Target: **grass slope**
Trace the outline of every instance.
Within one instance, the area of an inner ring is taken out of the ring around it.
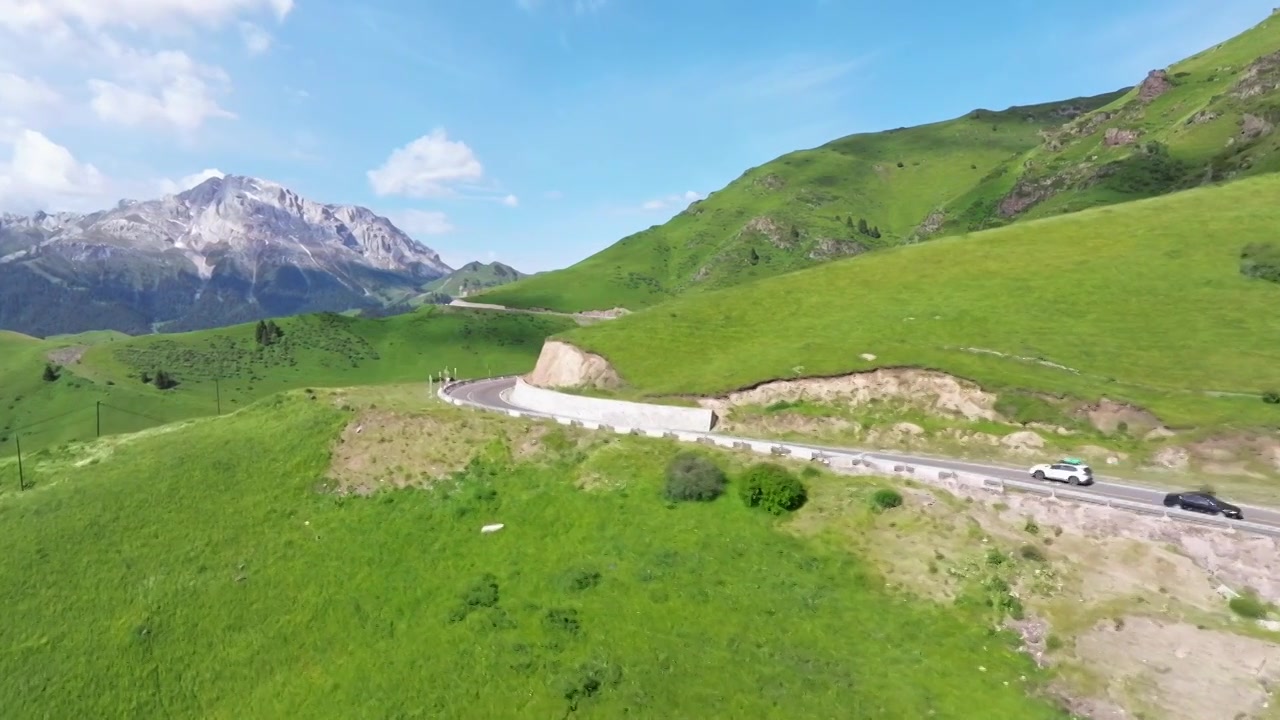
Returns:
[[[0,334],[0,455],[16,451],[13,435],[20,435],[24,451],[97,434],[100,402],[102,434],[129,432],[178,419],[216,413],[227,412],[282,389],[415,381],[425,383],[428,374],[439,375],[445,367],[466,377],[517,372],[531,367],[545,336],[575,326],[571,319],[438,308],[427,309],[377,320],[326,314],[298,316],[277,321],[285,335],[273,345],[260,349],[255,340],[255,324],[181,334],[132,337],[100,333],[41,341],[11,333]],[[160,368],[178,379],[178,386],[165,392],[141,381],[140,373],[153,373]],[[52,352],[66,366],[56,382],[45,382],[41,374]]]
[[[454,297],[462,297],[483,289],[497,287],[529,276],[509,266],[499,262],[483,263],[476,261],[462,266],[449,275],[427,284],[423,289],[429,293],[440,293]]]
[[[1273,243],[1280,220],[1280,176],[1272,175],[876,253],[712,293],[686,297],[600,325],[572,330],[563,339],[607,357],[636,391],[651,395],[722,392],[778,378],[843,374],[879,366],[926,366],[973,379],[992,389],[1015,388],[1129,399],[1147,406],[1173,424],[1280,424],[1280,406],[1262,403],[1255,394],[1280,387],[1280,314],[1280,285],[1241,274],[1241,248],[1252,242]],[[1244,393],[1245,397],[1208,395],[1209,391]]]
[[[723,287],[894,244],[910,238],[931,213],[968,191],[984,176],[999,170],[1005,162],[1038,144],[1041,130],[1058,126],[1067,118],[1106,103],[1118,95],[1114,94],[992,112],[917,127],[848,136],[818,148],[792,153],[750,170],[722,190],[694,204],[667,223],[638,233],[567,269],[530,278],[475,296],[474,301],[574,312],[620,306],[635,310],[685,292]],[[873,238],[858,231],[859,219],[879,230],[881,237]]]
[[[963,118],[914,128],[851,136],[816,149],[793,153],[758,168],[662,225],[640,232],[569,268],[482,294],[476,300],[512,306],[574,311],[621,306],[636,310],[688,292],[724,287],[879,248],[1169,193],[1202,185],[1280,170],[1280,61],[1280,18],[1274,15],[1251,30],[1170,67],[1164,81],[1156,79],[1128,91],[1002,112],[976,110]],[[862,218],[880,229],[881,238],[870,238],[845,222]]]
[[[368,499],[317,492],[338,428],[351,419],[322,393],[317,400],[300,393],[268,400],[237,414],[37,458],[35,490],[0,493],[0,597],[7,619],[0,627],[0,694],[11,717],[325,718],[374,717],[727,717],[970,718],[976,706],[991,720],[1065,720],[1066,715],[1024,693],[1044,678],[1007,638],[989,631],[983,611],[918,601],[893,592],[859,558],[815,540],[792,538],[733,498],[668,508],[660,496],[661,469],[674,445],[640,438],[615,439],[583,458],[563,429],[546,438],[561,450],[535,462],[512,462],[509,448],[491,444],[468,469],[430,490],[385,491]],[[582,492],[567,481],[583,461],[627,485],[625,490]],[[491,421],[448,410],[454,430]],[[506,522],[496,535],[480,535],[482,523]]]
[[[1280,170],[1280,136],[1272,128],[1280,119],[1280,17],[1273,16],[1244,33],[1169,67],[1165,79],[1152,78],[1104,107],[1077,118],[1043,138],[1043,142],[948,206],[944,230],[964,231],[1004,225],[1017,219],[1042,217],[1167,193],[1204,184]]]

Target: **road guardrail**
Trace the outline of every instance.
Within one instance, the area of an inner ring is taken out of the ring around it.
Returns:
[[[727,436],[714,433],[661,431],[661,437],[681,442],[716,444],[718,438],[725,447],[775,456],[781,455],[816,460],[833,467],[866,468],[870,473],[890,477],[909,477],[928,484],[937,484],[939,480],[949,479],[1002,493],[1010,490],[1043,496],[1049,499],[1088,503],[1189,524],[1232,532],[1243,531],[1280,538],[1280,528],[1250,522],[1194,513],[1184,510],[1038,483],[997,478],[917,463],[887,462],[865,457],[863,452],[839,452],[831,449],[819,450],[804,446],[774,441]],[[634,434],[638,428],[619,428],[595,422],[531,411],[493,408],[478,402],[464,400],[454,395],[455,390],[477,382],[504,379],[511,376],[506,377],[451,381],[441,386],[437,394],[441,400],[456,406],[536,419],[545,419],[611,433]]]

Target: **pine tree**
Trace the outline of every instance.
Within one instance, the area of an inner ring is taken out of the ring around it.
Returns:
[[[55,368],[50,364],[46,364],[43,372],[42,377],[45,382],[53,382],[59,379],[59,374]]]
[[[255,339],[258,345],[263,346],[267,345],[267,338],[266,340],[267,331],[265,323],[263,320],[259,320],[255,329]]]
[[[859,218],[857,226],[858,232],[864,235],[869,235],[869,227],[865,218]]]
[[[848,229],[853,230],[855,226],[853,220],[851,216],[846,216],[845,220],[845,224]]]
[[[871,228],[870,237],[875,238],[880,238],[882,233],[878,230],[878,226],[875,227]]]
[[[749,254],[749,263],[754,266],[758,264],[760,258],[757,252],[754,248],[751,248]]]

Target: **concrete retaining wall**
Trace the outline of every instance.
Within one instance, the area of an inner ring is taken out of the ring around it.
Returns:
[[[529,385],[522,379],[518,379],[509,396],[511,404],[546,414],[571,417],[585,421],[630,428],[660,428],[696,432],[708,432],[713,425],[713,412],[708,409],[646,404],[566,394]]]

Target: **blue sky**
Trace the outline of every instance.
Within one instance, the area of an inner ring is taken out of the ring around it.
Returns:
[[[986,0],[981,3],[921,2],[662,0],[377,0],[366,2],[297,0],[0,0],[0,209],[95,209],[125,197],[152,197],[182,187],[209,170],[270,178],[318,201],[364,205],[388,216],[455,266],[472,259],[498,259],[530,272],[567,265],[680,211],[690,198],[720,188],[747,169],[788,151],[820,144],[846,134],[947,119],[977,107],[998,108],[1113,90],[1266,19],[1276,0],[1074,0]]]

